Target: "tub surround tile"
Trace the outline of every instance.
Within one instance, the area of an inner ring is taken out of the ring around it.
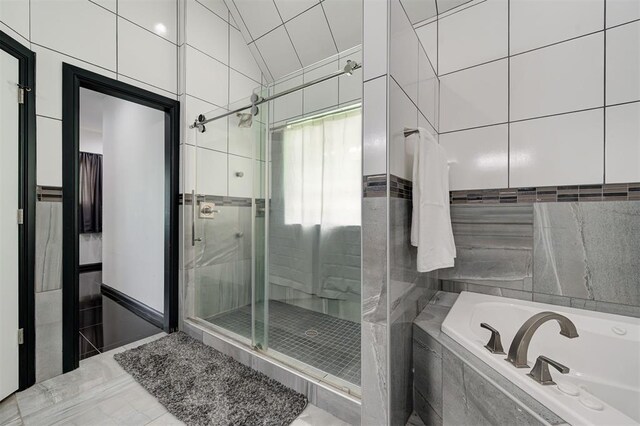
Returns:
[[[61,374],[62,374],[62,290],[53,290],[44,292],[36,293],[35,303],[36,319],[36,345],[38,349],[36,352],[36,382],[38,383]]]
[[[387,346],[387,328],[386,323],[374,323],[362,321],[362,364],[364,367],[361,372],[362,390],[362,424],[387,424],[389,418],[388,407]]]
[[[534,270],[534,292],[599,302],[615,303],[623,305],[640,306],[640,288],[637,284],[640,280],[640,266],[636,263],[640,255],[640,243],[637,237],[640,233],[640,202],[612,202],[608,203],[588,203],[546,204],[535,205]]]
[[[387,261],[387,254],[386,250],[387,244],[387,202],[385,198],[363,198],[362,219],[362,262],[363,274],[362,297],[362,320],[374,323],[386,323],[387,301],[386,265]]]
[[[414,321],[414,345],[431,349],[428,353],[435,357],[434,351],[440,344],[442,352],[442,423],[475,425],[484,424],[502,425],[523,424],[535,424],[566,425],[564,421],[526,393],[505,378],[441,331],[441,326],[450,308],[436,304],[429,304]],[[436,294],[436,300],[449,300],[454,297],[440,293]],[[434,415],[426,418],[439,419],[434,409]],[[424,392],[419,387],[420,396],[424,399]],[[420,397],[415,405],[420,406]],[[433,410],[431,401],[427,401]]]

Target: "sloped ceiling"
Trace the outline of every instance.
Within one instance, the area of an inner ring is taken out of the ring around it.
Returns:
[[[267,80],[274,81],[290,73],[361,44],[362,24],[362,0],[224,0]]]
[[[461,5],[474,0],[401,0],[401,2],[413,25],[432,18],[438,15],[449,11]]]

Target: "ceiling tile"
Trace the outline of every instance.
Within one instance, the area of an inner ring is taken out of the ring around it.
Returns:
[[[437,15],[436,4],[436,0],[400,0],[412,24],[420,22],[433,17]]]
[[[318,5],[286,23],[285,25],[297,52],[303,65],[306,66],[327,58],[338,53],[325,16],[322,7]]]
[[[269,33],[255,42],[256,47],[260,52],[272,76],[276,79],[299,69],[302,67],[285,29],[283,25],[275,30]]]
[[[282,18],[284,21],[288,21],[306,10],[317,4],[319,0],[274,0]]]
[[[362,43],[362,0],[326,0],[321,4],[325,12],[333,35],[339,51],[341,52],[358,45]]]
[[[282,24],[282,21],[273,1],[265,0],[233,0],[245,24],[248,28],[252,40],[256,39]]]

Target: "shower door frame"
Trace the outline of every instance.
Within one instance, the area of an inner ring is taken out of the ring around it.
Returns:
[[[178,330],[179,300],[178,275],[179,261],[179,223],[178,216],[180,147],[179,143],[180,121],[180,105],[178,101],[140,88],[63,62],[63,94],[62,129],[63,137],[62,152],[65,163],[63,170],[63,229],[62,248],[63,290],[63,373],[78,369],[80,359],[78,335],[79,331],[79,221],[79,142],[80,88],[88,89],[164,112],[164,196],[165,202],[164,213],[164,309],[162,320],[156,325],[168,333]]]

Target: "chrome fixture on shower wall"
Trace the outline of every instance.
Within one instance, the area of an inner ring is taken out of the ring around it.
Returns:
[[[258,114],[259,110],[258,105],[278,98],[328,80],[344,75],[351,76],[354,71],[362,67],[363,65],[349,59],[343,69],[323,77],[316,79],[267,97],[263,98],[253,92],[250,98],[251,104],[225,113],[212,118],[207,118],[201,113],[191,126],[188,127],[191,129],[197,128],[199,132],[204,133],[206,130],[205,124],[215,120],[235,114],[241,119],[241,123],[239,123],[239,127],[250,127],[251,122],[247,125],[242,125],[243,116],[248,113],[243,113],[244,110],[250,109],[250,114],[254,116]]]

